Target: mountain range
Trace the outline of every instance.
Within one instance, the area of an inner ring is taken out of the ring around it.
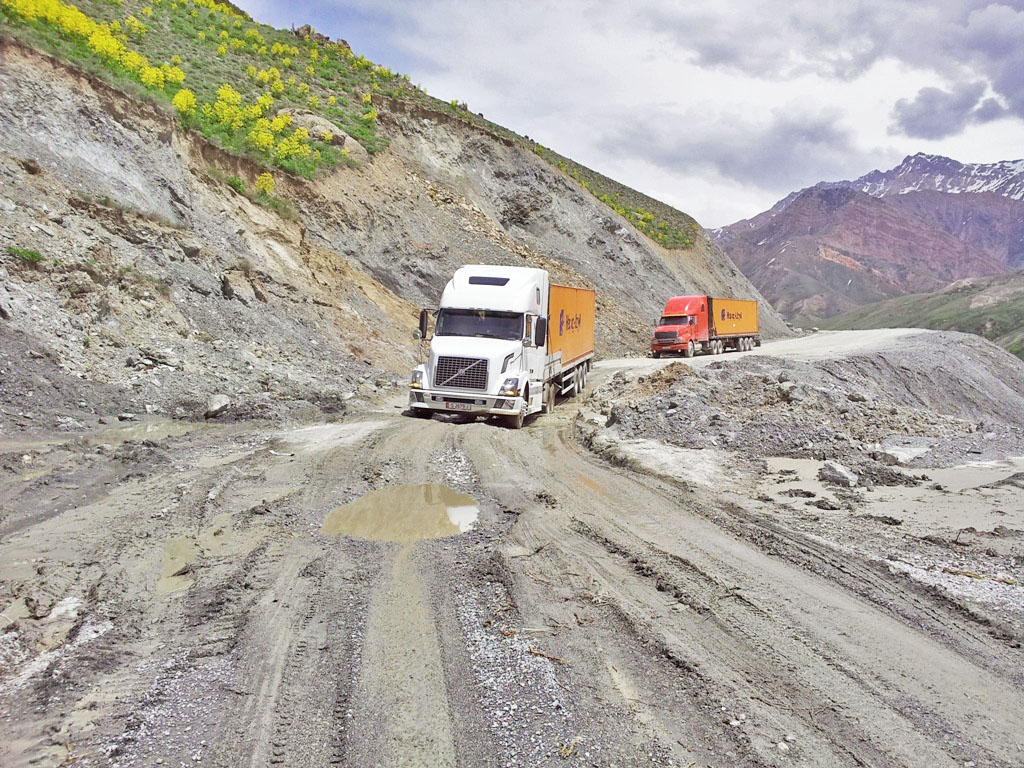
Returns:
[[[792,323],[809,324],[882,300],[909,294],[938,291],[959,279],[1005,274],[1024,269],[1024,160],[969,165],[941,156],[921,153],[906,157],[902,163],[889,171],[873,171],[855,180],[823,182],[791,194],[761,214],[714,231],[713,236],[764,295]]]

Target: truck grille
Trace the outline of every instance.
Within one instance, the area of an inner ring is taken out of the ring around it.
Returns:
[[[675,339],[678,335],[678,331],[656,331],[654,335],[655,339]]]
[[[455,387],[479,390],[487,390],[487,381],[488,365],[486,359],[445,356],[439,356],[437,363],[434,381],[434,387]]]

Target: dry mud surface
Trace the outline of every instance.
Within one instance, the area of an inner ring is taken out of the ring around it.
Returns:
[[[761,353],[698,359],[699,372],[684,376],[667,361],[610,361],[594,370],[593,391],[514,432],[483,422],[407,419],[397,398],[346,416],[342,422],[292,426],[154,421],[110,427],[99,433],[4,437],[0,481],[0,764],[7,766],[377,766],[649,765],[656,766],[1018,766],[1024,763],[1023,587],[1024,461],[1007,457],[939,470],[876,462],[896,474],[934,477],[903,483],[882,472],[849,488],[817,479],[825,460],[798,434],[788,457],[725,445],[687,449],[661,421],[632,422],[616,409],[643,414],[670,396],[699,416],[683,389],[767,366],[799,372],[822,344],[847,361],[924,341],[892,335],[813,337],[762,348]],[[416,527],[417,493],[459,509],[464,533],[438,538],[434,517]],[[367,521],[362,499],[388,519],[357,538],[335,532]],[[1012,445],[1014,424],[990,417],[1000,445]],[[956,437],[957,415],[945,414],[935,435]],[[841,457],[868,478],[869,460],[844,450]],[[801,401],[779,401],[779,411],[795,410]]]

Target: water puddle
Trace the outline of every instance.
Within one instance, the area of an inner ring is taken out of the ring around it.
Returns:
[[[323,533],[347,535],[374,541],[406,542],[452,536],[469,531],[479,515],[479,507],[471,495],[459,493],[440,483],[396,486],[371,492],[345,505],[336,508],[327,515],[322,528]]]
[[[111,427],[83,437],[92,444],[118,444],[128,441],[157,440],[183,435],[206,426],[196,422],[153,419]]]

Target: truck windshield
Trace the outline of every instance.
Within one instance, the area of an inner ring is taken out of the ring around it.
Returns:
[[[435,335],[442,336],[470,336],[512,340],[521,340],[524,334],[523,315],[518,313],[476,310],[441,309],[437,317]]]
[[[683,315],[681,316],[662,316],[658,324],[663,326],[668,325],[688,325],[688,316]]]

